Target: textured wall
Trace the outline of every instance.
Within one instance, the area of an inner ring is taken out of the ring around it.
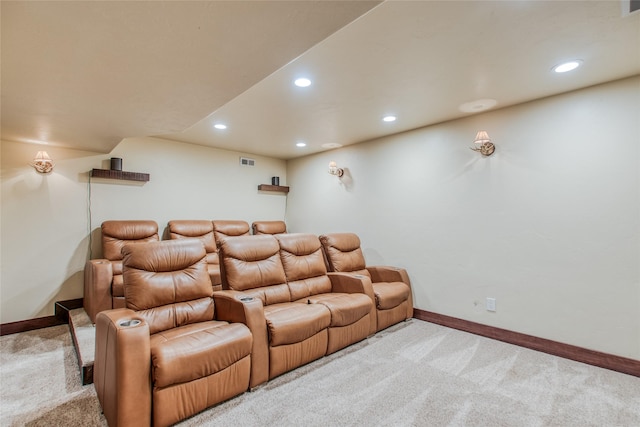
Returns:
[[[279,175],[281,184],[286,185],[286,161],[254,156],[256,167],[239,166],[239,153],[151,138],[131,138],[123,141],[109,155],[2,141],[2,171],[0,316],[3,323],[51,315],[56,301],[83,297],[83,266],[89,254],[89,231],[93,230],[91,258],[101,256],[100,224],[107,219],[150,219],[157,221],[161,234],[168,221],[174,219],[242,219],[246,221],[284,219],[286,199],[281,193],[258,192],[257,184],[270,183],[270,176]],[[123,157],[123,170],[149,173],[152,179],[146,183],[93,178],[89,187],[88,171],[93,168],[109,168],[109,157]],[[57,164],[50,175],[39,175],[29,165],[36,152],[45,148]]]
[[[502,109],[288,162],[288,179],[292,189],[288,199],[287,222],[291,231],[333,232],[350,230],[360,235],[368,264],[390,264],[407,268],[412,281],[417,308],[640,360],[640,153],[640,78],[636,77],[509,108]],[[493,156],[485,158],[468,149],[478,129],[486,129],[498,148]],[[347,169],[342,180],[325,173],[330,159]],[[485,297],[497,298],[497,311],[493,313],[485,310]]]

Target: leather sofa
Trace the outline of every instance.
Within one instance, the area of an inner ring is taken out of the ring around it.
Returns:
[[[373,292],[375,296],[376,314],[376,330],[379,331],[402,321],[413,317],[413,305],[410,281],[406,270],[400,268],[384,266],[366,266],[365,258],[361,249],[361,243],[359,237],[352,233],[334,233],[320,236],[326,259],[328,270],[335,272],[346,272],[366,277],[372,284]]]
[[[218,251],[224,290],[213,292],[204,239],[184,237],[172,240],[121,244],[124,308],[101,311],[96,315],[96,346],[93,382],[109,426],[148,425],[161,426],[170,425],[298,367],[353,344],[392,324],[411,317],[413,311],[410,284],[405,270],[391,267],[366,267],[359,238],[350,232],[318,236],[300,233],[247,235],[248,225],[223,221],[229,235],[220,235]]]
[[[246,391],[249,386],[252,359],[253,337],[246,325],[214,320],[217,309],[212,298],[213,293],[207,267],[205,246],[196,239],[183,239],[138,244],[127,244],[122,247],[123,264],[124,296],[127,308],[102,311],[96,317],[96,349],[94,369],[94,385],[109,426],[165,426],[173,424],[213,405]]]
[[[213,222],[209,220],[172,220],[168,222],[167,230],[169,239],[197,238],[203,243],[207,253],[206,258],[208,271],[213,287],[213,291],[221,290],[222,288],[218,253],[214,235]]]
[[[252,230],[254,235],[267,234],[281,234],[287,232],[286,225],[285,221],[256,221],[252,223]]]
[[[157,222],[148,220],[126,220],[124,221],[105,221],[101,226],[103,258],[90,260],[86,263],[84,273],[84,291],[83,306],[91,321],[95,323],[95,319],[98,312],[114,308],[121,308],[125,307],[122,272],[123,270],[121,249],[125,244],[154,241],[159,241]]]
[[[93,324],[98,312],[114,308],[121,308],[125,307],[122,277],[122,258],[121,249],[125,244],[139,242],[159,241],[158,226],[155,221],[147,220],[115,220],[104,222],[101,226],[103,257],[87,261],[84,272],[84,291],[83,306]],[[247,221],[229,220],[174,220],[168,224],[169,239],[192,237],[198,238],[203,241],[207,250],[208,268],[214,290],[221,290],[221,281],[219,264],[217,252],[217,239],[230,236],[248,235],[250,230]],[[210,224],[213,229],[213,243],[209,234]]]
[[[246,221],[238,220],[216,220],[212,221],[214,232],[215,241],[218,248],[222,239],[228,237],[234,237],[239,236],[250,235],[250,230],[249,225]]]
[[[370,281],[353,275],[340,273],[327,273],[321,244],[317,236],[306,234],[282,234],[245,236],[221,239],[219,250],[224,290],[214,294],[218,319],[247,324],[253,335],[252,361],[250,386],[254,387],[284,373],[363,339],[375,332],[375,311],[373,290]]]

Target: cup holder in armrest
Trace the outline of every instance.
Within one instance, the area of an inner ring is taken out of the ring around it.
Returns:
[[[137,319],[126,319],[118,322],[118,325],[121,327],[132,327],[137,326],[141,324],[141,321]]]
[[[239,299],[241,300],[239,301],[244,302],[249,302],[254,300],[254,297],[243,297]]]

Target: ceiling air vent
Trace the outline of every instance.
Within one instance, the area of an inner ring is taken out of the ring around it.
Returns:
[[[248,158],[244,157],[240,157],[240,165],[247,166],[255,166],[255,160],[253,159]]]

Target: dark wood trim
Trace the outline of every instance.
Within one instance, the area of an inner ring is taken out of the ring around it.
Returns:
[[[56,302],[54,307],[55,311],[55,316],[66,323],[69,319],[68,312],[71,310],[83,307],[83,298],[76,299],[59,301]]]
[[[453,317],[414,308],[414,318],[490,338],[553,355],[599,367],[635,376],[640,378],[640,361],[584,348],[503,329],[477,323]]]
[[[44,328],[66,324],[66,322],[61,320],[55,316],[47,316],[45,317],[37,318],[1,324],[0,325],[0,336],[29,331]]]
[[[93,363],[90,365],[86,365],[81,367],[81,376],[82,386],[86,385],[93,384],[94,380],[93,379],[93,370],[94,366]]]
[[[83,305],[83,299],[77,299],[75,300],[69,300],[56,303],[66,310],[67,317],[73,343],[80,369],[82,386],[83,385],[93,384],[93,363],[87,364],[83,360],[76,334],[76,326],[73,322],[73,318],[69,317],[68,312],[73,309],[81,308]]]
[[[268,191],[281,192],[288,193],[289,191],[289,187],[287,186],[280,186],[264,184],[260,184],[259,186],[258,184],[258,190],[261,191]]]
[[[0,336],[40,329],[69,323],[68,322],[68,311],[72,309],[83,307],[83,298],[78,299],[68,300],[56,302],[54,307],[55,313],[53,316],[49,316],[1,324],[0,325]]]
[[[91,177],[110,179],[127,180],[146,182],[150,180],[150,175],[146,173],[132,172],[112,170],[100,169],[92,169],[90,172]]]

